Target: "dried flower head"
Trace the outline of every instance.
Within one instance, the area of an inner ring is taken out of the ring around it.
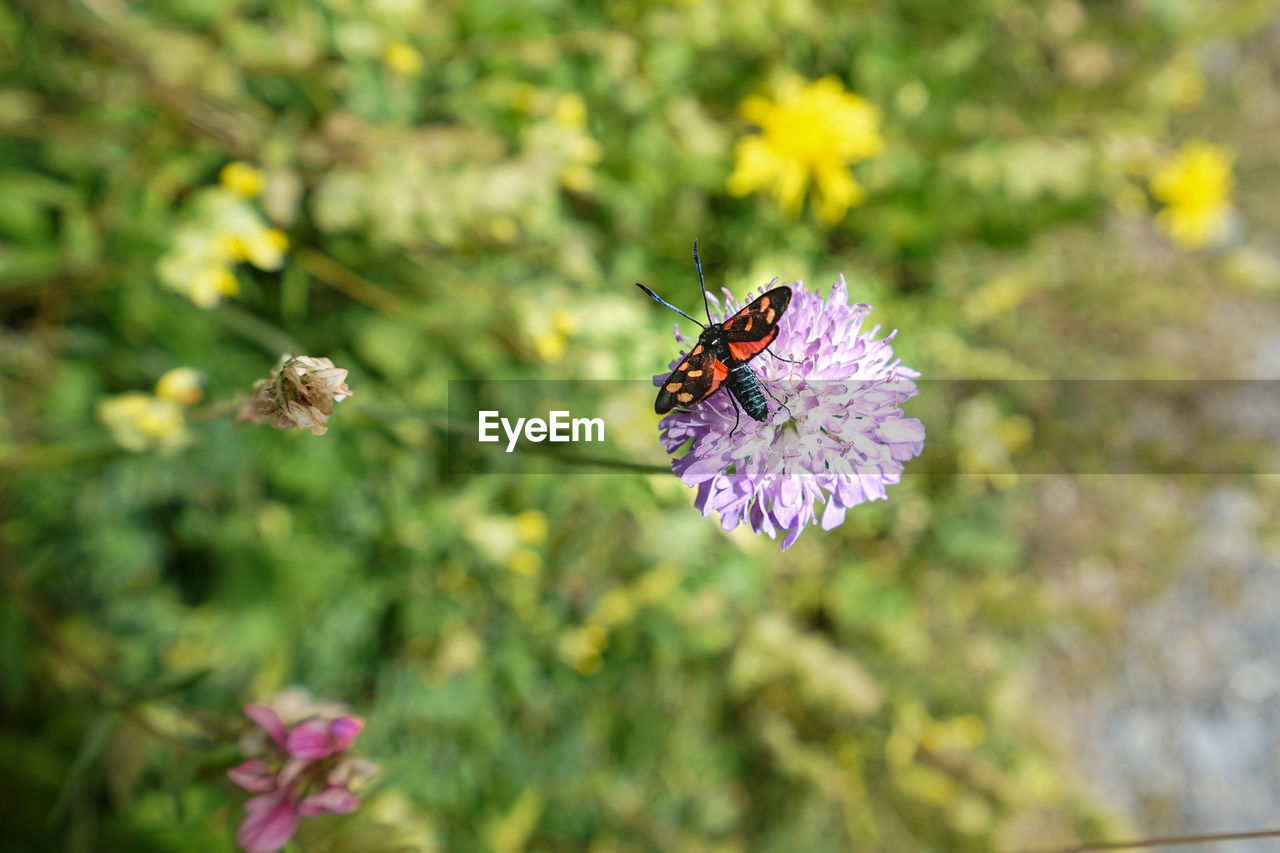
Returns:
[[[674,411],[661,420],[662,442],[669,453],[689,443],[690,447],[671,467],[685,484],[697,488],[696,506],[706,515],[719,510],[723,528],[730,531],[745,520],[756,533],[786,533],[781,547],[790,548],[806,525],[817,520],[814,504],[825,503],[820,525],[829,530],[842,523],[847,509],[867,500],[887,499],[885,487],[899,482],[905,462],[923,451],[924,425],[917,419],[904,417],[899,404],[919,393],[913,379],[920,374],[895,360],[890,342],[897,332],[878,338],[879,326],[864,331],[862,325],[871,305],[848,305],[846,283],[841,276],[826,300],[800,282],[795,283],[789,309],[779,321],[779,334],[769,349],[750,364],[773,397],[766,422],[735,415],[735,404],[727,391],[718,392],[687,411]],[[726,289],[723,317],[733,315],[741,306]],[[667,379],[665,373],[654,378],[655,386]],[[760,291],[776,286],[776,279]]]
[[[268,379],[258,381],[251,399],[249,411],[241,413],[240,420],[259,421],[265,416],[276,429],[284,430],[295,428],[309,430],[316,435],[323,435],[327,430],[326,421],[333,412],[334,404],[351,396],[352,392],[344,383],[349,371],[335,367],[330,359],[284,355]]]

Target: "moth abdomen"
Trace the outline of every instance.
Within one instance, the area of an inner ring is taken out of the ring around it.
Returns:
[[[758,421],[766,421],[768,416],[768,407],[764,392],[757,377],[746,364],[742,363],[731,368],[724,383],[731,393],[738,401],[749,416]]]

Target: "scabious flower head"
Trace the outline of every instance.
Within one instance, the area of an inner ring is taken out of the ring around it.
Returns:
[[[686,485],[697,488],[696,505],[706,515],[717,510],[727,531],[746,521],[756,533],[785,534],[781,547],[790,548],[807,524],[818,522],[814,505],[825,502],[820,525],[829,530],[842,523],[847,509],[868,500],[887,499],[885,487],[900,481],[904,463],[923,451],[924,427],[918,419],[904,417],[899,404],[919,393],[914,380],[920,374],[895,360],[890,342],[897,332],[878,338],[880,326],[865,331],[862,324],[871,307],[865,304],[848,305],[846,283],[841,275],[826,298],[796,281],[789,308],[779,321],[779,334],[768,350],[750,362],[752,369],[781,404],[770,399],[768,419],[760,423],[741,413],[737,419],[729,391],[723,388],[691,409],[669,413],[660,423],[664,448],[673,453],[691,441],[687,453],[673,461],[673,470]],[[723,317],[730,316],[742,307],[726,289]],[[660,386],[667,374],[653,378]],[[673,370],[683,357],[673,360]]]
[[[1233,155],[1228,149],[1201,141],[1190,141],[1183,146],[1176,157],[1157,171],[1151,182],[1153,194],[1167,205],[1157,216],[1156,224],[1178,245],[1189,250],[1204,248],[1218,243],[1226,237],[1230,225]]]
[[[354,811],[358,804],[356,793],[378,772],[377,764],[344,754],[364,725],[362,718],[347,714],[335,715],[333,706],[311,705],[315,713],[300,719],[277,712],[288,710],[286,701],[264,705],[246,705],[243,712],[258,727],[257,736],[241,739],[247,752],[260,754],[227,771],[230,779],[241,788],[256,795],[245,804],[246,816],[237,833],[237,844],[249,853],[273,853],[283,847],[295,833],[301,817],[313,817],[326,811],[341,814]]]
[[[315,435],[323,435],[327,430],[326,421],[333,414],[334,404],[350,397],[353,393],[344,382],[349,371],[335,367],[330,359],[284,355],[268,379],[258,381],[248,406],[240,413],[240,420],[257,422],[266,417],[276,429],[285,430],[295,428],[309,430]]]
[[[739,142],[735,149],[735,167],[727,182],[730,193],[741,197],[762,188],[769,190],[790,216],[798,213],[810,181],[815,184],[820,200],[818,211],[821,221],[831,225],[842,219],[848,208],[862,202],[865,192],[849,172],[849,164],[877,155],[884,145],[879,131],[880,113],[877,107],[858,95],[847,92],[838,78],[828,77],[812,82],[790,76],[778,86],[776,102],[757,96],[747,97],[738,108],[743,117],[760,127],[762,132]]]

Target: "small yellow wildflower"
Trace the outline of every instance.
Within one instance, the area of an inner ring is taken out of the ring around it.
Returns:
[[[98,419],[106,426],[120,446],[130,451],[165,450],[177,448],[186,443],[188,437],[181,408],[177,403],[143,392],[130,392],[99,401],[97,408]]]
[[[563,135],[562,150],[568,161],[560,168],[561,183],[570,190],[581,193],[588,193],[594,185],[595,177],[592,167],[602,158],[602,147],[586,130],[586,112],[585,105],[580,96],[571,93],[560,98],[556,106],[554,118]]]
[[[540,545],[546,540],[549,530],[549,526],[545,514],[538,510],[525,510],[516,515],[514,521],[518,538],[521,542],[531,545]]]
[[[629,621],[638,609],[635,597],[625,588],[615,588],[606,593],[600,600],[590,615],[590,622],[607,629],[616,627]]]
[[[264,227],[260,227],[241,235],[229,235],[229,239],[234,247],[234,253],[237,259],[247,260],[253,266],[265,271],[279,270],[284,264],[284,253],[288,246],[288,239],[286,234],[278,229]]]
[[[567,349],[567,340],[565,336],[557,332],[547,331],[536,334],[533,338],[533,345],[538,354],[544,361],[553,362],[559,359]]]
[[[579,319],[572,313],[563,309],[554,309],[551,314],[552,325],[556,332],[567,337],[571,337],[579,331]]]
[[[157,264],[158,275],[165,285],[186,295],[201,308],[209,309],[217,306],[223,297],[232,296],[238,294],[238,284],[232,270],[235,260],[229,244],[196,223],[179,226],[171,247]]]
[[[602,654],[609,644],[609,633],[602,625],[590,624],[580,628],[567,630],[559,637],[558,650],[562,659],[584,676],[590,676],[599,671],[602,661]]]
[[[239,283],[231,269],[216,263],[212,263],[195,271],[187,278],[185,290],[190,299],[199,307],[209,309],[216,307],[223,298],[235,297],[239,292]]]
[[[534,89],[517,88],[513,96],[513,105],[525,112],[536,108],[544,118],[529,125],[525,144],[529,152],[552,157],[558,164],[558,178],[565,188],[580,194],[589,194],[595,186],[594,166],[602,159],[603,149],[599,142],[589,134],[587,104],[581,95],[575,92],[551,93],[540,94]]]
[[[586,128],[587,114],[585,102],[581,95],[575,92],[562,93],[557,99],[553,111],[553,116],[556,122],[562,126],[577,129]]]
[[[417,76],[420,72],[424,63],[421,54],[412,46],[405,42],[397,41],[387,45],[383,52],[383,61],[390,70],[399,76],[408,78]]]
[[[265,184],[265,176],[262,171],[244,162],[237,161],[227,164],[220,172],[220,183],[226,188],[236,194],[245,198],[253,198],[261,193]]]
[[[1151,180],[1153,194],[1167,205],[1157,216],[1156,223],[1178,246],[1189,250],[1207,247],[1221,241],[1227,234],[1231,210],[1230,197],[1233,184],[1232,168],[1233,154],[1228,149],[1201,141],[1190,141],[1183,145],[1176,158],[1159,169]]]
[[[945,722],[930,720],[926,723],[920,737],[920,744],[926,751],[934,753],[969,751],[978,746],[986,737],[986,726],[982,719],[973,714],[966,714]]]
[[[735,167],[726,184],[730,193],[739,197],[767,187],[789,215],[798,213],[811,180],[820,198],[818,216],[829,225],[841,220],[849,207],[861,203],[866,193],[849,172],[848,165],[877,155],[884,146],[879,130],[880,110],[866,99],[846,91],[837,77],[827,77],[812,83],[793,76],[779,85],[776,102],[757,96],[747,97],[738,107],[743,117],[762,128],[762,134],[741,140],[735,148]]]
[[[199,402],[203,393],[201,389],[203,381],[201,374],[192,368],[180,367],[166,372],[157,382],[155,392],[157,397],[184,406],[189,406]]]
[[[245,170],[256,172],[252,167],[234,163],[223,170],[223,186],[206,189],[198,195],[189,208],[190,219],[177,228],[173,243],[157,264],[158,277],[169,288],[185,294],[199,307],[209,309],[217,306],[223,298],[236,296],[240,289],[234,272],[236,264],[245,261],[264,271],[278,270],[283,266],[289,242],[285,232],[268,226],[256,208],[243,197],[248,181]],[[232,166],[243,166],[241,170],[232,170]]]
[[[532,577],[540,571],[542,564],[542,559],[538,552],[526,547],[520,547],[513,551],[507,559],[506,563],[509,570],[515,574],[527,577]]]

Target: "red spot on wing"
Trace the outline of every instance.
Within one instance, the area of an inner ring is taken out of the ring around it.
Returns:
[[[727,377],[729,370],[727,366],[718,360],[715,360],[713,367],[712,390],[714,391]]]
[[[736,361],[746,361],[757,355],[771,344],[778,334],[778,330],[775,326],[765,338],[756,341],[738,342],[728,342],[727,346]]]

